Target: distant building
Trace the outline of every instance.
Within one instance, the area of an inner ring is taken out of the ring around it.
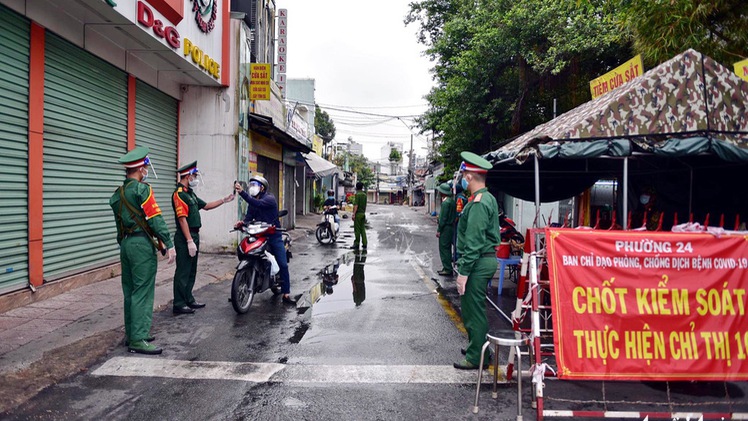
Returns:
[[[402,142],[396,142],[388,141],[381,149],[381,158],[387,160],[388,160],[392,149],[397,149],[401,156],[403,156],[403,149],[404,147]]]
[[[348,149],[351,154],[363,156],[363,145],[359,143],[352,140],[351,139],[349,149]]]

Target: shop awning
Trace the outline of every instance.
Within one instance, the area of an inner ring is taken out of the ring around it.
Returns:
[[[337,173],[338,167],[334,164],[328,161],[312,152],[308,153],[302,153],[302,155],[306,161],[306,162],[309,167],[314,173],[317,178],[327,177],[328,176]]]
[[[292,136],[275,126],[272,118],[258,114],[249,112],[250,130],[254,130],[267,137],[294,151],[305,153],[312,152],[311,147],[300,142]]]

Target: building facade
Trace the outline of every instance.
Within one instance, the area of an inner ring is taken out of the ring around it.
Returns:
[[[219,139],[227,132],[218,128],[212,133],[195,129],[232,102],[229,87],[232,73],[229,58],[229,0],[201,2],[195,11],[191,0],[156,1],[140,0],[99,1],[95,0],[0,0],[0,53],[4,58],[0,64],[0,93],[4,106],[0,112],[0,139],[4,152],[0,165],[2,208],[0,217],[0,294],[65,279],[73,275],[95,271],[110,274],[118,262],[116,231],[108,199],[125,178],[117,159],[134,146],[149,146],[155,169],[152,186],[172,233],[176,226],[170,203],[183,148]],[[214,170],[218,181],[222,172],[236,173],[236,166],[227,165]],[[221,161],[220,149],[212,160]]]

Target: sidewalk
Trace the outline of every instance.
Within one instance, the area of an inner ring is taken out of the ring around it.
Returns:
[[[21,389],[28,399],[45,387],[81,370],[113,348],[120,345],[124,338],[122,293],[120,275],[111,278],[64,292],[51,298],[34,302],[0,314],[0,395],[5,396],[19,395]],[[235,254],[201,254],[198,273],[194,289],[198,290],[207,285],[232,278],[236,264]],[[159,311],[170,305],[173,297],[172,282],[175,266],[159,260],[155,291],[154,310]],[[316,214],[296,215],[296,229],[289,231],[293,241],[313,233],[320,216]],[[21,402],[9,402],[4,399],[0,402],[0,413]]]

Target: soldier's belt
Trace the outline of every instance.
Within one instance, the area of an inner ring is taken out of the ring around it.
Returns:
[[[124,235],[124,238],[133,237],[144,237],[148,238],[149,237],[145,232],[139,231],[137,232],[135,232]]]
[[[488,252],[487,253],[483,253],[482,252],[481,257],[494,257],[496,256],[495,252]]]

